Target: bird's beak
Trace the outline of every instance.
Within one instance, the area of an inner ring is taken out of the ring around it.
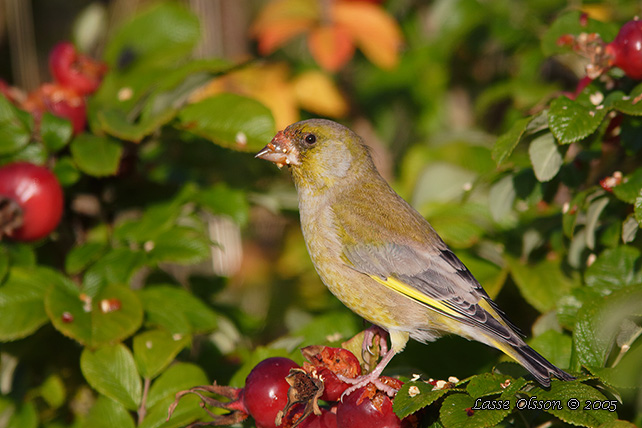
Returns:
[[[279,131],[272,141],[265,146],[255,157],[275,163],[280,169],[285,165],[299,165],[298,151],[289,138],[284,135],[283,131]]]

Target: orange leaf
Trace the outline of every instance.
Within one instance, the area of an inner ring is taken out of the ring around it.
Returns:
[[[252,23],[251,32],[259,41],[259,50],[263,55],[271,52],[295,36],[312,28],[318,20],[320,14],[317,2],[314,0],[278,0],[268,3],[262,10],[253,24]]]
[[[308,71],[297,76],[293,83],[296,97],[302,108],[311,112],[325,116],[332,117],[342,117],[346,115],[348,111],[348,104],[344,96],[339,90],[332,79],[326,73],[319,71]]]
[[[338,26],[326,26],[319,26],[311,32],[308,38],[308,45],[311,53],[317,63],[327,70],[332,71],[336,71],[348,62],[354,53],[354,46],[352,38],[347,30]]]
[[[399,61],[398,54],[402,40],[401,32],[396,21],[379,6],[365,2],[354,2],[338,1],[333,5],[332,14],[335,23],[346,29],[354,39],[356,43],[368,59],[380,67],[389,69],[395,67]]]

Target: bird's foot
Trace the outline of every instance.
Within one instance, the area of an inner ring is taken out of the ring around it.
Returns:
[[[379,375],[380,374],[374,372],[355,378],[350,378],[340,375],[336,375],[340,380],[351,385],[351,386],[344,391],[341,397],[342,400],[353,392],[372,383],[377,388],[391,397],[395,396],[398,390],[398,389],[386,384]]]
[[[380,355],[386,355],[388,352],[388,347],[387,340],[389,336],[387,331],[377,326],[374,325],[364,330],[362,346],[362,357],[368,367],[371,363],[372,357],[377,357]],[[378,352],[373,352],[372,348],[376,349],[378,347]]]

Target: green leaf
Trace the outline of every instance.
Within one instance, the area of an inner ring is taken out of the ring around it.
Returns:
[[[495,161],[498,167],[502,165],[510,156],[513,151],[520,141],[529,123],[531,122],[532,118],[524,118],[516,121],[508,132],[499,137],[493,147],[492,152],[492,157]]]
[[[448,389],[438,389],[433,391],[433,385],[423,382],[408,382],[403,385],[394,398],[393,409],[397,416],[402,419],[435,402],[449,391]]]
[[[121,403],[101,394],[91,408],[87,416],[82,425],[83,428],[111,428],[115,427],[124,428],[135,428],[135,422],[128,410],[121,404]]]
[[[7,249],[3,246],[0,243],[0,284],[1,284],[6,274],[8,273],[9,269],[9,253]]]
[[[491,427],[496,425],[504,419],[511,411],[511,409],[487,410],[472,410],[476,403],[472,397],[466,394],[452,394],[445,398],[440,410],[440,419],[445,428],[478,428]]]
[[[642,191],[641,189],[640,195],[636,198],[634,206],[634,212],[635,218],[638,223],[638,224],[642,225]]]
[[[553,364],[559,367],[570,367],[571,363],[572,339],[570,336],[554,330],[548,330],[530,340],[529,345],[533,348]]]
[[[199,39],[200,33],[198,18],[186,8],[176,3],[170,2],[162,2],[137,15],[119,28],[106,47],[104,58],[114,70],[122,72],[128,66],[134,68],[151,65],[162,66],[173,65],[177,60],[187,57]],[[130,59],[127,64],[122,63]]]
[[[147,399],[147,408],[152,407],[161,401],[169,398],[173,398],[178,391],[185,390],[198,385],[204,385],[210,383],[204,371],[199,366],[189,363],[178,362],[167,369],[152,383]]]
[[[584,303],[577,316],[577,320],[574,329],[574,357],[576,358],[577,366],[581,365],[598,368],[604,367],[612,347],[618,337],[630,319],[642,316],[642,289],[638,284],[618,291],[610,295]]]
[[[570,290],[579,284],[576,278],[566,276],[562,268],[560,259],[546,259],[541,261],[536,264],[524,263],[512,257],[507,257],[506,260],[510,270],[511,275],[526,301],[542,313],[546,312],[554,308],[560,298],[568,294]]]
[[[74,184],[80,179],[81,175],[71,157],[67,156],[62,156],[56,160],[52,170],[60,182],[61,186],[66,187],[70,186]]]
[[[467,393],[473,398],[477,398],[491,395],[500,394],[504,392],[507,386],[512,384],[516,381],[510,376],[497,373],[483,373],[472,378],[466,388]]]
[[[209,417],[201,407],[199,397],[189,393],[189,396],[182,397],[174,411],[171,418],[167,421],[167,415],[169,406],[174,402],[174,397],[169,397],[164,399],[148,409],[145,419],[138,426],[138,428],[181,428],[186,426],[200,418],[208,419]]]
[[[80,365],[83,375],[90,385],[100,393],[117,401],[130,410],[137,410],[142,398],[142,384],[131,352],[122,344],[104,346],[94,351],[84,348],[80,360]]]
[[[183,227],[175,227],[161,234],[151,241],[152,248],[148,253],[148,260],[155,263],[166,262],[181,264],[192,264],[197,263],[206,259],[210,256],[210,243],[199,233],[191,228]]]
[[[630,243],[634,241],[640,228],[640,222],[636,219],[635,214],[629,214],[623,222],[621,231],[622,241],[625,244]],[[642,204],[642,198],[641,201]]]
[[[217,326],[216,315],[214,311],[197,298],[185,290],[177,287],[165,285],[150,286],[140,291],[141,300],[149,323],[166,328],[170,333],[185,335],[213,331]]]
[[[0,334],[0,341],[9,341],[19,339],[30,335],[47,322],[47,316],[44,305],[46,290],[54,284],[67,280],[56,272],[47,268],[41,267],[26,268],[15,267],[10,270],[4,285],[0,286]]]
[[[197,193],[195,201],[214,214],[220,214],[229,216],[237,222],[242,225],[247,222],[249,213],[249,204],[247,200],[246,193],[243,191],[229,188],[225,183],[218,183],[209,189],[205,189]]]
[[[106,137],[101,137],[94,135],[84,133],[75,137],[70,144],[70,148],[73,159],[80,170],[90,175],[98,177],[113,175],[117,172],[123,150],[122,144],[116,140]]]
[[[151,379],[156,377],[170,364],[181,350],[190,344],[191,336],[173,335],[166,331],[162,330],[150,330],[135,336],[133,342],[134,357],[140,374],[145,378]]]
[[[83,293],[72,283],[65,283],[52,288],[48,294],[45,302],[47,313],[55,328],[65,335],[91,348],[122,340],[132,335],[142,325],[143,311],[141,303],[137,295],[127,287],[116,285],[107,285],[93,298]]]
[[[621,184],[613,187],[613,194],[619,199],[630,204],[634,204],[639,195],[642,190],[642,168],[638,168],[631,174],[626,176]]]
[[[568,144],[583,139],[593,133],[598,127],[604,118],[608,110],[607,108],[597,109],[583,105],[577,102],[571,100],[564,96],[561,96],[551,102],[548,118],[550,128],[554,135],[561,144]]]
[[[502,221],[511,214],[514,202],[517,194],[515,188],[513,177],[513,175],[507,175],[493,184],[489,193],[489,205],[492,218],[497,222]]]
[[[39,426],[39,422],[38,413],[35,405],[31,402],[25,402],[17,407],[14,412],[11,416],[5,428],[36,428]]]
[[[57,374],[53,374],[48,376],[39,389],[40,394],[42,397],[50,407],[55,409],[61,407],[65,403],[66,397],[66,390],[62,378]]]
[[[29,143],[31,135],[31,129],[20,118],[17,113],[17,110],[3,94],[0,94],[0,155],[5,155],[15,153],[24,148]]]
[[[595,238],[599,222],[599,217],[610,201],[608,197],[597,197],[591,201],[587,209],[585,234],[587,247],[592,250],[595,249]]]
[[[610,101],[610,107],[625,114],[633,116],[642,116],[642,104],[640,101],[642,94],[642,84],[639,84],[632,90],[630,94],[625,96],[620,93],[619,96],[615,96]]]
[[[145,265],[146,257],[142,251],[135,251],[128,248],[118,248],[112,250],[108,253],[100,258],[97,262],[86,271],[83,280],[83,291],[91,297],[96,296],[102,288],[109,284],[128,284],[131,278],[139,269]]]
[[[528,397],[532,397],[543,404],[547,403],[556,404],[549,407],[543,406],[544,410],[565,422],[575,425],[587,427],[597,427],[602,424],[617,419],[617,413],[602,409],[598,410],[585,410],[587,402],[593,403],[598,402],[601,404],[607,401],[607,398],[596,389],[588,385],[583,384],[577,381],[553,381],[549,390],[537,387],[530,391],[525,393]],[[529,399],[524,398],[518,401],[518,410],[520,407],[520,403],[527,403]],[[614,399],[613,403],[618,403]],[[580,404],[575,408],[575,404]]]
[[[563,163],[563,159],[556,141],[552,134],[547,133],[536,138],[530,143],[529,150],[529,154],[535,175],[540,182],[545,182],[549,181],[557,175]]]
[[[71,139],[73,134],[73,129],[70,121],[56,116],[46,111],[42,116],[40,127],[41,136],[44,144],[48,151],[52,152],[56,152],[64,148]]]
[[[181,110],[178,116],[180,128],[210,140],[219,145],[237,150],[254,152],[259,150],[275,135],[275,123],[269,109],[256,100],[229,93],[223,93],[187,106]]]
[[[586,270],[585,277],[586,284],[603,295],[609,294],[613,291],[619,289],[632,285],[642,283],[642,274],[640,252],[637,248],[629,246],[620,246],[615,248],[605,250],[599,255],[593,264]]]
[[[86,269],[90,265],[100,259],[103,254],[107,251],[108,247],[106,243],[89,242],[73,248],[67,254],[65,261],[65,269],[68,274],[75,275]]]

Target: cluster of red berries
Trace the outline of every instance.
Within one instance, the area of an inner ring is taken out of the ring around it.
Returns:
[[[358,359],[349,350],[322,346],[310,346],[301,350],[307,361],[301,367],[290,359],[279,357],[267,358],[256,365],[247,377],[244,388],[234,388],[217,385],[200,386],[179,393],[169,412],[170,416],[182,396],[189,393],[198,393],[203,401],[203,407],[210,406],[225,408],[232,412],[226,415],[219,415],[209,412],[213,419],[212,425],[229,425],[240,422],[250,416],[254,419],[257,428],[373,428],[409,428],[417,426],[418,421],[414,415],[401,421],[393,411],[392,400],[387,394],[370,384],[345,394],[351,385],[341,379],[357,378],[362,372]],[[402,381],[382,375],[380,381],[397,390],[402,386]],[[201,395],[200,390],[224,396],[232,400],[226,403]],[[321,406],[319,399],[326,403]]]
[[[49,69],[54,81],[42,84],[38,89],[28,94],[18,88],[9,86],[6,82],[0,80],[0,92],[18,107],[31,113],[38,125],[42,114],[46,111],[71,121],[75,135],[83,131],[86,124],[86,102],[85,97],[95,92],[98,88],[107,69],[106,65],[78,52],[72,43],[65,41],[57,44],[49,54]]]

